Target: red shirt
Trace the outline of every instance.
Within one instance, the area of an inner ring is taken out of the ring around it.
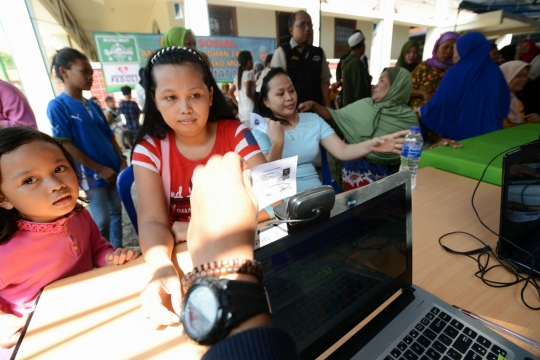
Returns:
[[[175,221],[189,221],[191,216],[190,198],[191,192],[191,177],[196,166],[200,164],[206,164],[210,157],[215,154],[223,155],[232,151],[243,157],[246,161],[253,156],[261,152],[260,148],[250,130],[242,123],[236,120],[218,120],[217,125],[217,132],[215,142],[211,151],[205,158],[198,160],[191,160],[184,157],[175,145],[174,132],[170,131],[168,135],[170,144],[169,153],[170,181],[171,187],[170,194],[169,220],[171,228]],[[133,154],[132,164],[154,171],[162,175],[161,164],[162,160],[160,139],[147,135],[135,148]]]

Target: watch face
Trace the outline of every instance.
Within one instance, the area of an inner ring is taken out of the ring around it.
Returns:
[[[213,328],[217,318],[219,304],[215,294],[207,287],[199,286],[193,289],[188,298],[184,307],[184,326],[187,333],[194,337],[199,337],[204,336],[210,332]]]

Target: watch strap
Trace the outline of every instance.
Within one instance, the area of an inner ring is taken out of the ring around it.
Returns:
[[[261,285],[257,283],[242,281],[237,281],[221,279],[222,284],[226,286],[227,294],[227,302],[226,306],[227,316],[225,321],[224,332],[221,334],[220,339],[224,338],[232,329],[252,317],[262,313],[266,313],[271,314],[271,310],[265,288]]]

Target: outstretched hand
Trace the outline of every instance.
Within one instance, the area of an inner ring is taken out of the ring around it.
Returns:
[[[397,154],[401,154],[402,145],[404,141],[404,136],[408,134],[410,130],[403,130],[398,132],[381,137],[373,138],[372,141],[372,151],[379,152],[392,152]]]
[[[0,347],[7,349],[11,348],[16,345],[20,337],[23,328],[29,315],[27,314],[22,317],[19,317],[15,315],[6,313],[0,311]]]
[[[106,255],[105,259],[108,265],[120,265],[135,259],[141,255],[140,252],[125,248],[117,248],[114,253]]]

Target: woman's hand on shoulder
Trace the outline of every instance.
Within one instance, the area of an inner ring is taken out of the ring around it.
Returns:
[[[266,133],[270,139],[272,143],[272,145],[282,145],[284,142],[284,138],[285,134],[283,125],[278,121],[272,120],[268,118],[264,118],[267,123],[267,129]]]
[[[178,323],[181,310],[181,306],[182,296],[180,288],[180,281],[179,276],[173,264],[172,263],[165,265],[156,271],[151,279],[145,288],[141,293],[141,303],[140,324],[148,328],[156,329]]]
[[[313,106],[314,102],[312,101],[306,101],[298,105],[298,111],[301,112],[307,112],[311,110]]]
[[[113,253],[106,255],[106,259],[107,265],[120,265],[135,259],[139,257],[142,253],[126,248],[117,248]]]

